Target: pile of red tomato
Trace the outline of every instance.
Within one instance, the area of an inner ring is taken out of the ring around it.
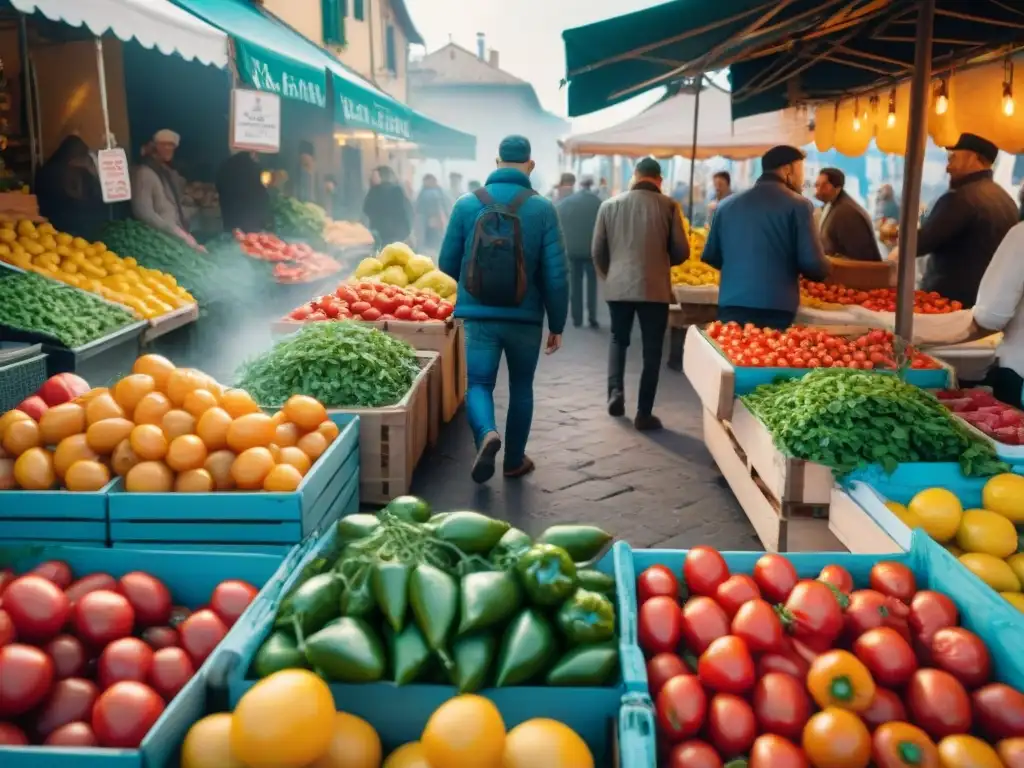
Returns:
[[[48,561],[19,577],[9,570],[0,570],[0,746],[24,746],[137,748],[166,706],[187,683],[256,596],[257,590],[250,584],[235,580],[222,581],[213,591],[208,606],[194,612],[174,604],[170,591],[159,579],[138,570],[116,579],[107,573],[91,573],[74,580],[71,568],[62,561]]]
[[[355,283],[344,283],[338,286],[334,293],[318,297],[292,311],[287,318],[293,321],[305,322],[352,319],[373,322],[380,320],[400,320],[417,322],[444,321],[452,315],[454,308],[452,303],[439,297],[433,292],[366,281]]]
[[[274,263],[273,276],[278,283],[287,284],[309,282],[335,273],[341,269],[341,265],[329,256],[316,251],[306,243],[289,243],[270,233],[245,233],[236,229],[233,234],[243,253],[254,259]]]
[[[759,328],[750,323],[742,326],[735,322],[723,324],[716,321],[707,326],[706,333],[719,347],[730,362],[743,367],[790,368],[813,368],[830,367],[860,369],[896,369],[892,332],[873,330],[855,339],[848,339],[810,328],[795,326],[783,331]],[[937,369],[941,365],[932,358],[908,346],[906,352],[914,369]]]
[[[638,641],[646,656],[649,690],[656,707],[661,765],[670,768],[720,768],[732,759],[745,758],[750,768],[951,768],[1021,768],[1024,764],[1024,694],[993,679],[992,661],[983,640],[960,625],[957,607],[945,594],[918,589],[913,572],[898,562],[878,562],[871,570],[868,588],[857,589],[850,574],[841,565],[827,565],[816,579],[800,579],[788,558],[768,553],[758,560],[751,574],[731,574],[725,559],[714,549],[698,546],[686,554],[682,577],[663,565],[649,567],[638,576]]]
[[[844,305],[858,305],[873,311],[895,312],[897,292],[894,288],[875,289],[866,291],[849,288],[843,286],[810,281],[802,278],[800,285],[802,293],[823,302]],[[964,309],[961,302],[943,297],[939,293],[916,290],[914,300],[914,312],[921,314],[944,314]]]

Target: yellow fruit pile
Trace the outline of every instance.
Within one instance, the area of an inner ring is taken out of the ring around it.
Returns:
[[[99,491],[116,475],[123,478],[126,492],[207,492],[233,490],[293,492],[339,433],[339,426],[329,419],[324,406],[313,398],[297,395],[289,399],[282,410],[273,416],[262,413],[248,393],[238,389],[225,389],[202,371],[177,367],[159,355],[138,357],[131,373],[109,388],[94,388],[75,401],[49,408],[37,422],[21,411],[12,410],[0,417],[0,489],[47,490],[57,487],[80,492]]]
[[[564,724],[548,719],[527,720],[508,732],[498,708],[489,700],[478,695],[460,695],[446,701],[431,715],[419,740],[402,745],[382,761],[383,747],[374,726],[355,715],[337,711],[329,685],[308,670],[284,670],[265,677],[243,695],[232,714],[215,714],[201,720],[191,727],[182,745],[180,768],[467,768],[471,766],[502,766],[506,768],[594,768],[594,758],[584,740]]]
[[[842,309],[842,305],[823,301],[823,300],[801,290],[800,295],[800,302],[801,306],[828,311],[836,311]]]
[[[375,242],[372,234],[362,223],[339,220],[328,220],[323,231],[323,239],[330,244],[342,246],[371,245]]]
[[[19,268],[39,274],[96,294],[134,310],[141,318],[154,319],[185,306],[195,304],[196,300],[169,274],[139,266],[134,258],[122,258],[108,249],[103,242],[90,243],[83,239],[59,232],[49,223],[37,225],[27,219],[16,222],[8,221],[0,223],[0,259]]]
[[[457,289],[457,282],[439,270],[429,257],[417,254],[405,243],[398,242],[387,245],[374,257],[363,258],[349,280],[369,280],[402,287],[412,287],[422,290],[430,290],[442,297],[454,302]]]
[[[1019,610],[1024,613],[1024,554],[1018,552],[1019,543],[1017,525],[1024,524],[1024,477],[1013,474],[1002,474],[989,478],[982,491],[982,508],[964,510],[960,500],[955,494],[945,488],[930,488],[917,493],[906,506],[890,501],[885,505],[910,528],[920,528],[957,557],[962,564]]]
[[[681,265],[673,266],[670,271],[672,284],[694,286],[718,285],[720,280],[720,274],[718,270],[700,261],[691,259],[684,261]]]
[[[707,228],[703,227],[691,228],[688,234],[689,254],[689,260],[696,261],[700,261],[706,242],[708,234]]]

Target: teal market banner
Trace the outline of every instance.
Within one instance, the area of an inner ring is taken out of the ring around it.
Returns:
[[[335,117],[338,123],[347,127],[372,131],[390,138],[408,140],[412,139],[412,111],[400,103],[387,97],[386,101],[373,92],[335,74],[333,81],[336,94],[336,102]]]
[[[240,78],[248,84],[259,90],[277,94],[283,98],[299,101],[322,108],[327,107],[326,78],[326,70],[308,68],[291,59],[282,58],[257,46],[247,44],[240,40],[236,40],[236,61]]]

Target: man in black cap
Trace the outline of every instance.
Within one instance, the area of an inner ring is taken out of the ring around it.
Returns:
[[[794,146],[776,146],[763,155],[761,176],[752,188],[726,198],[718,207],[702,256],[704,262],[721,270],[718,319],[724,322],[753,323],[760,327],[784,329],[791,325],[799,306],[799,279],[802,274],[812,280],[823,280],[828,274],[829,268],[813,218],[813,204],[801,195],[804,178],[804,153]]]
[[[1018,209],[1011,196],[993,180],[992,167],[998,155],[998,149],[995,144],[975,134],[963,133],[956,144],[948,149],[947,173],[950,177],[950,189],[937,200],[918,232],[917,257],[931,254],[922,281],[922,288],[959,302],[966,308],[974,307],[983,275],[1002,240],[1019,219]]]
[[[853,260],[866,261],[880,261],[881,257],[870,217],[866,210],[845,192],[845,174],[837,168],[823,168],[819,173],[815,186],[815,197],[824,204],[819,217],[820,233],[825,253]]]

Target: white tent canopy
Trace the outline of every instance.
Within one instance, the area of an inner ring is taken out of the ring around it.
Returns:
[[[702,160],[718,156],[736,160],[758,157],[774,146],[781,144],[803,146],[814,141],[807,114],[794,109],[759,115],[732,121],[730,94],[715,87],[707,87],[700,93],[696,159]],[[604,155],[672,157],[677,155],[690,158],[692,153],[695,97],[691,92],[683,91],[659,102],[632,118],[604,130],[569,137],[563,144],[566,153],[578,155]]]
[[[228,39],[224,33],[176,6],[169,0],[11,0],[11,4],[19,11],[28,14],[38,11],[52,21],[61,21],[73,27],[85,26],[98,38],[109,31],[122,41],[136,40],[145,48],[155,48],[166,54],[176,53],[187,59],[193,59],[222,69],[228,66]]]

